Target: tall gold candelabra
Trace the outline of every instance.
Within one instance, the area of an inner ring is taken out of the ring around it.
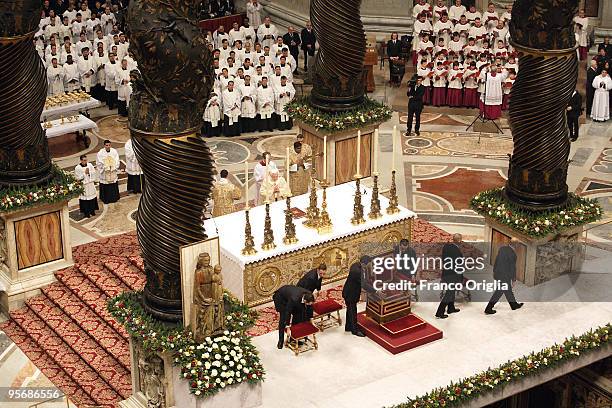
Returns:
[[[245,211],[245,242],[244,247],[241,251],[242,255],[253,255],[258,252],[255,248],[253,235],[252,234],[249,213],[248,202],[247,207]]]
[[[387,214],[394,214],[399,213],[397,192],[395,177],[396,171],[392,169],[392,179],[390,189],[389,205],[386,210]]]
[[[323,189],[322,196],[322,205],[318,220],[317,233],[322,234],[331,233],[333,225],[331,220],[327,211],[326,190],[328,186],[327,180],[324,180],[320,183]]]
[[[309,200],[310,200],[309,205],[306,212],[306,219],[303,223],[303,225],[309,228],[317,228],[319,221],[319,215],[318,202],[316,182],[315,178],[311,176],[311,186]]]
[[[369,219],[377,219],[382,217],[380,206],[379,192],[378,187],[378,173],[373,173],[373,185],[371,202],[370,207],[370,211],[368,215]]]
[[[284,244],[288,245],[290,244],[294,244],[298,242],[298,240],[296,236],[295,227],[293,220],[293,215],[291,211],[291,206],[290,195],[286,199],[286,203],[287,207],[285,211],[285,236],[283,239]]]
[[[265,214],[264,233],[264,237],[263,241],[262,248],[265,251],[274,249],[276,246],[274,242],[274,236],[273,231],[271,226],[270,207],[270,203],[266,201],[265,206]]]
[[[364,209],[361,200],[360,182],[361,176],[356,174],[356,190],[354,198],[354,210],[353,217],[351,220],[352,225],[357,225],[365,223],[365,220],[363,214]]]

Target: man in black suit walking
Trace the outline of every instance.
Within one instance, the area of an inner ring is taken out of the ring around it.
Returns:
[[[423,108],[423,98],[426,90],[422,83],[422,77],[417,76],[415,82],[411,81],[409,85],[408,95],[409,99],[408,106],[408,113],[407,134],[409,137],[412,132],[412,127],[413,119],[416,118],[415,129],[416,135],[420,135],[420,119]]]
[[[506,285],[507,289],[503,290],[499,289],[494,292],[488,304],[485,309],[485,314],[495,314],[496,312],[493,308],[504,294],[512,310],[516,310],[523,306],[523,303],[517,303],[512,288],[516,280],[516,266],[517,256],[514,247],[518,242],[516,239],[512,239],[511,243],[500,248],[494,264],[494,278],[499,285]]]
[[[595,78],[598,74],[598,66],[596,60],[591,60],[590,66],[587,70],[586,91],[586,115],[590,117],[592,108],[595,90],[592,85]]]
[[[323,275],[326,273],[327,267],[325,263],[321,263],[318,267],[313,269],[309,271],[298,281],[297,286],[308,290],[313,293],[316,298],[321,290]],[[309,319],[313,317],[313,311],[312,306],[306,306],[306,317]]]
[[[575,90],[569,103],[566,110],[567,116],[567,120],[569,129],[570,141],[576,141],[579,135],[579,118],[581,114],[582,110],[582,97],[579,92]]]
[[[306,26],[301,32],[301,47],[303,51],[304,55],[304,70],[308,72],[308,57],[314,57],[315,51],[316,37],[310,21],[306,21]]]
[[[362,256],[359,262],[354,263],[350,268],[348,277],[344,285],[342,295],[345,301],[347,308],[345,323],[345,331],[350,331],[354,336],[363,337],[366,335],[359,329],[357,322],[357,304],[360,298],[362,287],[362,277],[369,266],[371,260],[369,256]]]
[[[284,332],[287,325],[300,323],[308,320],[305,311],[307,305],[314,303],[314,296],[309,290],[291,285],[285,285],[278,289],[273,295],[273,299],[276,311],[280,313],[279,324],[279,340],[277,346],[278,349],[282,349],[284,344]]]
[[[453,243],[447,243],[443,246],[442,253],[442,259],[443,267],[441,279],[441,283],[452,284],[463,283],[463,274],[455,271],[455,265],[457,265],[457,259],[464,257],[459,246],[462,242],[462,238],[461,234],[453,234]],[[447,289],[444,293],[443,297],[435,315],[437,318],[444,319],[448,317],[447,313],[450,314],[461,311],[454,306],[455,296],[455,289]]]

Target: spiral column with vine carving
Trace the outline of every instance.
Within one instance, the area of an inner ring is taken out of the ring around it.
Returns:
[[[41,4],[39,0],[4,1],[0,2],[0,188],[43,183],[52,176],[50,159],[46,135],[40,124],[40,119],[47,93],[47,85],[45,69],[33,43],[33,38],[40,20]]]
[[[364,86],[363,75],[366,39],[360,15],[361,0],[311,0],[310,16],[317,39],[320,46],[314,67],[313,88],[311,95],[311,102],[314,106],[327,111],[341,111],[353,108],[361,104],[364,98]]]
[[[201,134],[202,115],[213,83],[212,56],[206,45],[205,39],[195,22],[199,1],[167,0],[163,1],[131,0],[127,20],[130,46],[140,69],[133,83],[134,91],[130,101],[129,122],[135,153],[144,173],[145,181],[137,217],[137,233],[142,252],[147,280],[144,291],[143,302],[145,309],[159,319],[174,322],[182,320],[182,312],[179,247],[206,239],[203,210],[209,199],[215,172],[213,157]]]
[[[574,32],[572,20],[578,9],[578,0],[517,0],[514,5],[510,27],[512,44],[519,53],[519,70],[516,81],[513,86],[510,107],[510,122],[514,143],[514,150],[510,160],[508,181],[504,190],[508,199],[522,207],[534,211],[556,208],[566,203],[569,189],[566,184],[570,146],[566,116],[566,108],[576,87],[578,65]]]

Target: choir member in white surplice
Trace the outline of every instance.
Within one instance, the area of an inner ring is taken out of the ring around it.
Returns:
[[[95,62],[96,72],[96,84],[92,93],[92,95],[94,98],[104,102],[106,101],[105,92],[105,64],[109,63],[108,57],[104,50],[104,48],[100,43],[96,52],[93,57]]]
[[[143,180],[143,173],[141,168],[136,157],[131,137],[127,142],[124,147],[125,151],[126,163],[126,171],[128,176],[127,187],[127,191],[136,194],[142,192]]]
[[[257,36],[259,41],[263,47],[268,46],[272,46],[275,42],[276,38],[278,35],[278,31],[275,25],[271,23],[270,17],[265,17],[263,23],[258,27],[257,32]]]
[[[118,153],[116,149],[112,148],[110,140],[104,140],[104,146],[98,153],[96,163],[99,175],[100,187],[100,199],[106,204],[117,202],[119,199],[118,176],[117,172],[118,172],[120,162]]]
[[[612,90],[612,80],[607,70],[604,68],[599,76],[596,76],[592,84],[595,91],[591,113],[591,116],[594,121],[607,121],[610,117],[610,90]]]
[[[89,54],[89,49],[85,47],[82,51],[82,56],[78,58],[78,62],[77,64],[79,72],[81,84],[82,89],[87,93],[91,93],[92,88],[96,85],[96,69],[95,60]]]
[[[222,109],[220,100],[216,93],[212,92],[206,106],[204,113],[204,128],[203,133],[205,137],[213,137],[221,135]]]
[[[131,93],[130,76],[130,72],[127,67],[127,60],[121,60],[121,66],[116,72],[115,81],[117,85],[117,93],[118,99],[117,103],[119,116],[120,115],[125,117],[128,116],[128,112],[127,108]]]
[[[63,66],[65,76],[64,77],[64,86],[66,91],[69,92],[73,91],[80,90],[80,77],[77,65],[73,60],[71,54],[67,58],[66,62]]]
[[[74,171],[76,179],[82,182],[85,191],[79,196],[79,205],[80,211],[86,218],[90,218],[91,216],[95,215],[95,211],[99,209],[97,199],[97,194],[95,186],[95,181],[97,181],[97,174],[96,170],[92,164],[88,162],[86,155],[80,155],[80,163],[75,167]]]
[[[589,20],[585,15],[585,10],[581,9],[578,15],[574,17],[575,33],[578,34],[578,40],[580,60],[586,60],[588,53],[588,40],[589,32],[588,28]]]
[[[262,23],[261,18],[262,5],[256,0],[249,0],[246,5],[246,9],[247,15],[249,21],[252,26],[257,27]]]
[[[257,108],[259,116],[259,122],[258,131],[270,131],[274,130],[274,120],[273,116],[274,112],[274,91],[272,86],[268,85],[268,78],[264,75],[261,79],[261,84],[257,89]]]
[[[257,87],[252,83],[250,75],[244,75],[244,82],[238,87],[241,95],[241,116],[242,132],[253,132],[257,130],[257,123],[256,119],[257,113],[256,105]]]
[[[267,151],[263,153],[263,158],[255,165],[254,170],[254,178],[256,185],[255,205],[259,205],[262,204],[261,189],[263,183],[267,176],[269,171],[278,170],[276,163],[271,160],[271,154]]]
[[[488,68],[483,69],[480,75],[480,80],[484,82],[486,90],[481,95],[480,108],[485,118],[494,120],[500,118],[502,113],[503,93],[503,85],[505,80],[508,76],[508,72],[502,72],[501,66],[496,67],[490,73]]]
[[[48,94],[50,96],[64,94],[64,72],[63,67],[59,66],[57,58],[52,58],[51,63],[47,68]]]
[[[239,91],[234,88],[234,81],[229,81],[226,89],[222,94],[224,119],[224,123],[223,134],[226,136],[239,136],[241,131],[240,126],[240,118],[241,96]]]
[[[278,130],[290,130],[293,126],[292,120],[289,116],[285,109],[286,105],[291,102],[295,95],[295,90],[292,84],[288,83],[286,76],[282,76],[280,85],[275,90],[275,110],[278,120]]]
[[[448,11],[449,18],[453,24],[457,24],[458,23],[462,15],[464,15],[467,11],[466,7],[462,4],[461,0],[455,0],[455,3],[449,9],[449,13]]]
[[[105,65],[105,90],[107,106],[111,109],[115,109],[117,102],[118,97],[117,84],[115,80],[119,66],[115,60],[115,54],[111,52],[108,56],[108,61]]]

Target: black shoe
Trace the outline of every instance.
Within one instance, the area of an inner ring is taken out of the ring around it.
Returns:
[[[418,131],[415,132],[417,136],[420,136],[420,132]]]
[[[516,310],[521,308],[524,304],[525,303],[521,303],[515,302],[511,304],[510,305],[512,310]]]
[[[362,331],[358,330],[359,331],[352,332],[352,334],[358,337],[365,337],[365,335]]]
[[[283,343],[282,339],[281,341],[280,339],[277,345],[277,348],[280,349],[282,349],[284,344]]]
[[[570,138],[571,143],[572,142],[574,142],[578,139],[574,137]]]
[[[407,131],[406,134],[407,137],[411,136],[412,132],[411,131]]]
[[[456,308],[452,308],[454,309],[450,309],[446,312],[449,314],[456,313],[460,311],[460,309]]]
[[[448,315],[444,314],[440,315],[436,314],[435,317],[439,319],[444,319],[448,318]]]
[[[497,311],[491,308],[486,308],[484,312],[485,314],[490,315],[497,313],[495,312]]]

